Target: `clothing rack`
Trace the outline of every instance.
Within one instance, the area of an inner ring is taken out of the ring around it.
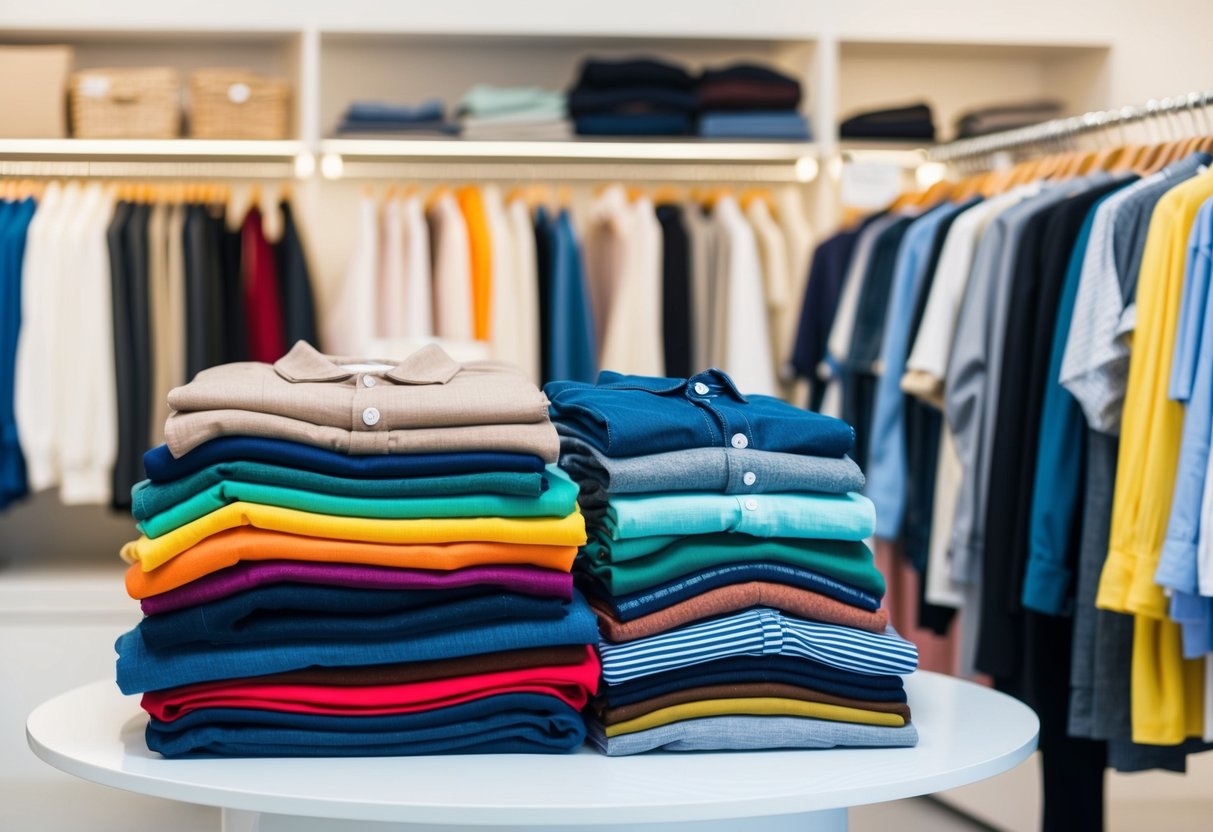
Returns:
[[[1158,125],[1160,120],[1171,119],[1172,126],[1159,128],[1164,135],[1192,135],[1213,131],[1213,121],[1208,118],[1205,111],[1213,105],[1213,89],[1149,102],[1142,106],[1127,106],[1119,109],[1089,112],[1084,115],[1052,120],[994,134],[956,141],[931,148],[926,153],[930,161],[951,164],[1031,149],[1052,148],[1059,150],[1069,149],[1078,137],[1113,130],[1123,131],[1124,127],[1134,124]]]

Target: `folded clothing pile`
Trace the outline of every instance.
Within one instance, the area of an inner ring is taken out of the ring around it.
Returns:
[[[841,122],[839,130],[840,136],[845,139],[892,140],[911,140],[934,141],[936,133],[930,106],[924,102],[906,106],[868,111],[857,114]]]
[[[572,126],[568,119],[566,93],[534,87],[499,87],[481,84],[473,87],[462,97],[458,110],[463,137],[469,139],[557,140],[568,139],[572,134]]]
[[[124,547],[129,595],[140,600],[146,618],[118,640],[117,682],[124,693],[143,693],[148,747],[167,757],[232,756],[344,756],[508,752],[564,752],[582,745],[586,733],[580,714],[600,676],[595,619],[569,574],[577,548],[586,541],[574,483],[555,466],[559,445],[544,396],[519,370],[496,362],[457,363],[432,344],[398,362],[330,358],[301,342],[276,364],[244,363],[209,368],[170,394],[165,444],[145,455],[146,480],[133,490],[133,511],[143,536]]]
[[[1064,106],[1061,101],[1045,99],[996,105],[972,109],[961,114],[955,122],[957,139],[974,137],[1023,127],[1062,117]]]
[[[350,104],[336,129],[336,134],[423,134],[453,135],[459,133],[459,125],[446,119],[445,106],[440,100],[432,99],[415,106],[374,101],[355,101]]]
[[[801,86],[796,80],[766,66],[741,63],[722,68],[705,70],[700,77],[698,88],[701,109],[698,125],[698,134],[706,138],[775,138],[791,140],[809,140],[810,134],[807,120],[798,110],[801,103]]]
[[[589,537],[573,570],[598,619],[604,686],[590,704],[589,737],[598,748],[611,757],[647,751],[855,746],[909,746],[918,742],[900,676],[916,669],[917,649],[892,631],[880,603],[886,586],[864,541],[874,531],[873,505],[861,494],[863,475],[846,455],[855,439],[852,428],[840,420],[805,411],[768,396],[744,396],[723,371],[710,370],[684,380],[601,373],[596,384],[553,382],[545,386],[561,441],[561,464],[578,484]]]
[[[699,106],[695,80],[685,68],[650,57],[613,61],[590,58],[583,63],[577,82],[568,95],[568,109],[574,120],[576,132],[581,135],[625,135],[629,136],[684,135],[692,133],[694,116]]]

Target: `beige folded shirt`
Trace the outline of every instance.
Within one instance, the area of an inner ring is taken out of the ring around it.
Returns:
[[[353,454],[371,454],[477,450],[533,453],[552,463],[558,456],[559,440],[547,416],[548,399],[518,368],[500,362],[455,362],[438,346],[430,344],[399,362],[325,356],[302,341],[274,365],[250,362],[223,365],[200,372],[192,382],[169,393],[171,412],[165,426],[166,443],[177,458],[208,440],[224,435],[247,435],[286,439]]]

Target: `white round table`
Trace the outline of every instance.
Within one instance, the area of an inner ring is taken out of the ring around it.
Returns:
[[[223,832],[395,832],[571,828],[584,832],[618,829],[682,832],[846,830],[847,807],[929,794],[994,776],[1023,762],[1036,747],[1039,723],[1034,712],[1016,700],[978,685],[928,672],[919,672],[907,678],[907,692],[921,742],[916,748],[704,753],[655,753],[611,759],[585,748],[573,755],[491,755],[326,759],[315,758],[165,760],[147,749],[143,736],[146,719],[135,697],[121,696],[112,680],[101,681],[67,692],[39,706],[26,722],[29,745],[40,758],[65,772],[101,784],[156,797],[223,807]]]

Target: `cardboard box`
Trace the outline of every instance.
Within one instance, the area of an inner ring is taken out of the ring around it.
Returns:
[[[0,86],[0,138],[63,138],[67,136],[66,96],[68,79],[73,61],[73,48],[66,45],[48,45],[42,46],[6,45],[0,47],[0,78],[6,79]]]

